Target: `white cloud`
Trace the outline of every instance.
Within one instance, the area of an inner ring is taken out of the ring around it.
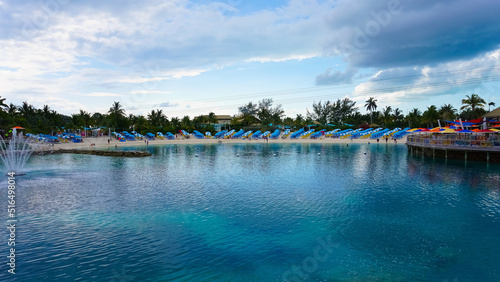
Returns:
[[[67,95],[77,95],[81,97],[120,97],[116,92],[136,95],[147,94],[170,94],[159,86],[166,81],[198,76],[212,70],[247,62],[279,62],[317,57],[321,53],[320,38],[326,27],[323,23],[323,17],[331,3],[311,1],[292,1],[283,7],[251,13],[241,13],[237,8],[227,4],[197,4],[184,0],[166,2],[146,1],[140,4],[117,2],[62,2],[51,11],[42,9],[43,2],[37,3],[26,2],[17,6],[2,2],[2,9],[13,18],[11,29],[4,31],[11,37],[0,37],[0,71],[0,83],[5,96],[14,96],[18,101],[21,93],[29,97],[36,95],[43,98],[56,97],[66,100]],[[79,100],[92,107],[96,101]],[[34,23],[36,16],[45,21]]]
[[[168,91],[163,91],[147,90],[135,90],[128,93],[133,94],[169,94],[172,92]]]
[[[134,78],[125,78],[117,80],[116,82],[123,83],[131,83],[138,84],[150,82],[158,82],[164,80],[171,79],[167,77],[152,77],[146,78],[140,77],[136,77]]]
[[[299,61],[312,58],[317,57],[321,54],[319,53],[315,53],[317,54],[304,54],[285,56],[264,57],[253,57],[245,60],[245,62],[258,62],[262,63],[273,62],[283,62],[293,60],[297,60]]]
[[[122,95],[114,93],[97,92],[93,92],[93,93],[88,94],[85,96],[98,97],[118,97],[122,96]]]
[[[159,82],[165,80],[175,79],[179,79],[183,77],[188,77],[197,76],[208,70],[206,69],[179,70],[176,70],[163,72],[159,70],[157,65],[157,69],[146,69],[144,72],[144,76],[133,76],[121,78],[116,81],[122,83],[129,83],[138,84],[152,82]]]
[[[165,102],[160,104],[159,103],[158,107],[176,107],[180,104],[176,103],[169,102]]]
[[[131,1],[58,1],[57,11],[46,12],[47,21],[36,24],[31,30],[26,30],[26,21],[32,25],[34,16],[44,12],[40,6],[46,2],[22,2],[18,3],[0,2],[0,22],[2,26],[0,33],[0,83],[4,97],[14,102],[37,96],[41,101],[56,97],[58,104],[70,95],[81,98],[77,107],[94,107],[96,100],[88,97],[122,97],[123,104],[137,108],[152,106],[163,102],[154,99],[152,94],[172,94],[166,86],[194,77],[211,77],[208,72],[250,62],[273,63],[321,58],[325,53],[336,54],[331,48],[351,38],[354,26],[363,26],[371,19],[370,11],[379,11],[388,3],[335,0],[291,0],[281,7],[253,12],[241,11],[243,5],[215,2],[205,4],[182,0],[160,1],[148,0],[138,3]],[[383,76],[391,77],[415,70],[410,67],[387,66],[383,70],[371,68],[370,72],[379,72],[372,79],[358,85],[354,91],[355,97],[379,95],[388,101],[398,103],[406,99],[410,100],[455,91],[456,87],[481,87],[483,80],[475,85],[467,84],[471,79],[479,80],[496,70],[485,70],[484,65],[498,65],[500,50],[482,56],[430,66],[418,65],[419,74],[413,81],[376,81]],[[393,14],[391,23],[364,50],[392,50],[382,43],[390,42],[392,47],[400,45],[389,39],[400,38],[412,41],[414,36],[441,40],[441,35],[450,24],[435,11],[447,6],[414,2],[405,4],[402,14]],[[363,67],[374,60],[399,62],[392,52],[386,56],[370,56],[368,51],[357,57],[345,57],[352,65],[361,59]],[[472,19],[458,17],[461,13],[453,7],[478,6],[464,1],[458,1],[460,5],[450,5],[450,14],[460,21],[464,18],[472,24],[481,23],[483,16],[476,13]],[[432,28],[424,29],[419,26],[435,25],[434,21],[422,21],[421,13],[432,11],[431,17],[443,23],[435,34]],[[413,17],[411,11],[420,5],[426,9],[417,10],[419,17]],[[431,87],[437,83],[448,83],[447,87]],[[188,102],[178,100],[179,107],[186,107]],[[409,62],[419,58],[407,54]],[[407,29],[421,31],[409,35]],[[69,108],[51,106],[58,111]],[[481,4],[488,4],[486,0],[480,0]],[[322,66],[321,72],[329,67]],[[473,42],[464,36],[466,42]],[[436,77],[441,72],[447,74]],[[312,82],[316,74],[310,76]],[[358,75],[352,80],[360,80]],[[204,95],[209,92],[201,89]],[[194,100],[201,97],[188,97]],[[471,71],[458,73],[466,69]],[[225,78],[219,78],[222,84]]]
[[[500,60],[498,54],[500,54],[500,50],[496,50],[470,60],[467,60],[445,63],[434,66],[395,68],[385,69],[377,72],[371,79],[356,86],[353,94],[358,97],[367,98],[372,96],[376,97],[383,105],[396,105],[406,103],[427,101],[443,96],[455,94],[459,94],[463,97],[475,91],[482,97],[489,99],[493,96],[497,95],[488,84],[491,82],[500,80]]]
[[[37,108],[41,108],[45,105],[49,105],[51,109],[55,109],[59,112],[65,114],[69,114],[74,113],[80,110],[80,109],[85,110],[89,110],[84,104],[59,97],[55,96],[48,95],[41,97],[34,96],[30,96],[29,99],[25,99],[28,103],[33,105]]]

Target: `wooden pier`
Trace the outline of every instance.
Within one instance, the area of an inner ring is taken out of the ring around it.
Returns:
[[[469,161],[479,161],[500,163],[500,147],[485,147],[463,146],[442,145],[424,144],[423,143],[407,142],[408,150],[412,156],[418,156],[420,155],[426,157],[450,159]]]

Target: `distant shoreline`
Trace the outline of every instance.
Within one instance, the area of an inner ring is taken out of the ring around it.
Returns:
[[[377,143],[376,139],[340,139],[336,138],[304,139],[298,138],[300,139],[271,139],[267,142],[262,139],[253,140],[233,139],[188,139],[177,139],[173,140],[161,139],[149,140],[149,146],[173,144],[171,145],[196,144],[260,144],[264,143],[275,144],[291,144],[295,143],[308,144],[360,144]],[[96,149],[115,148],[140,146],[141,147],[146,146],[145,140],[141,140],[121,142],[115,139],[111,140],[108,145],[108,137],[88,137],[83,139],[84,143],[64,143],[54,144],[40,143],[36,151],[55,150],[86,149]],[[387,144],[396,145],[406,143],[406,136],[395,143],[393,139],[389,138]],[[380,138],[378,143],[383,144],[386,143],[385,139]]]

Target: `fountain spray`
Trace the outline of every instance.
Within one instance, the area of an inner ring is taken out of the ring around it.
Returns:
[[[0,137],[0,157],[5,166],[8,173],[13,172],[17,175],[24,175],[23,169],[28,159],[31,155],[33,151],[31,146],[28,141],[23,137],[22,133],[18,135],[16,129],[13,129],[11,141],[10,139],[7,145],[7,143],[4,139]]]

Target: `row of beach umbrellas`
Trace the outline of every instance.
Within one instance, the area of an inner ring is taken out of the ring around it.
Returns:
[[[454,129],[447,127],[445,127],[441,128],[437,127],[432,129],[424,128],[415,128],[408,131],[411,132],[429,132],[450,133],[491,133],[500,132],[500,130],[495,128],[485,129],[474,129],[470,130],[466,129],[461,130],[459,129]]]

